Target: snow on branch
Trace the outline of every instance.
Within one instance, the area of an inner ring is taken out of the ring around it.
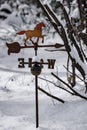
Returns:
[[[51,2],[51,0],[44,0],[43,3],[43,5],[47,4],[48,6]]]
[[[74,91],[75,96],[77,96],[86,100],[87,100],[87,97],[84,96],[79,93],[70,86],[68,85],[70,84],[68,84],[60,78],[53,73],[50,73],[61,82],[67,86],[73,93]]]

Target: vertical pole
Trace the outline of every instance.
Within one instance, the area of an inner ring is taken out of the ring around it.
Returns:
[[[37,50],[35,50],[35,56],[37,56]]]
[[[38,43],[36,43],[34,44],[35,56],[37,56],[37,55]]]
[[[39,119],[38,112],[38,77],[39,76],[35,75],[35,94],[36,106],[36,128],[40,127],[39,126],[39,120],[38,117]],[[37,44],[36,42],[34,48],[35,46],[34,50],[35,48],[35,56],[37,56]]]
[[[39,124],[38,116],[39,118],[38,113],[38,76],[36,74],[35,79],[35,90],[36,92],[35,93],[36,97],[35,95],[36,100],[35,98],[36,102],[36,128],[38,128]]]

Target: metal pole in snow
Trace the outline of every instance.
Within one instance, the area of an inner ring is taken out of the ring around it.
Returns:
[[[39,119],[38,112],[38,76],[36,74],[35,79],[35,90],[36,92],[35,93],[36,97],[35,95],[36,99],[35,98],[36,101],[36,127],[37,129],[39,125],[39,121],[38,117]]]
[[[39,117],[38,114],[39,116],[38,109],[38,77],[39,76],[35,75],[35,94],[36,106],[36,128],[40,127],[39,126]],[[37,56],[37,46],[35,49],[35,56]]]

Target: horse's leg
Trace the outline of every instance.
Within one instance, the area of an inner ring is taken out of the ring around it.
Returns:
[[[44,36],[40,36],[42,37],[42,43],[44,43]]]
[[[36,43],[37,42],[38,45],[39,38],[38,36]]]
[[[31,41],[33,45],[34,43],[32,39],[32,37],[30,37],[30,41]]]
[[[29,39],[27,38],[25,39],[24,40],[24,45],[27,46],[26,43],[26,41]]]

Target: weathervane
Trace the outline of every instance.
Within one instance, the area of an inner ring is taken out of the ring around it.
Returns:
[[[44,36],[42,34],[42,27],[45,27],[45,25],[42,21],[41,23],[38,23],[34,29],[35,30],[31,30],[23,31],[25,30],[15,33],[18,35],[23,35],[25,32],[26,36],[26,39],[24,39],[24,46],[19,46],[21,45],[17,42],[10,43],[6,43],[6,45],[8,48],[8,55],[10,55],[12,53],[19,53],[21,49],[26,48],[34,48],[35,52],[35,59],[29,58],[28,59],[27,63],[24,58],[18,58],[18,62],[19,62],[18,68],[24,68],[26,64],[31,68],[31,72],[35,77],[35,91],[36,107],[36,127],[37,129],[39,125],[38,106],[38,74],[39,76],[43,67],[43,65],[48,65],[49,70],[50,69],[54,69],[55,61],[57,60],[53,59],[47,59],[47,63],[46,61],[45,63],[43,59],[40,59],[40,61],[37,60],[38,56],[37,58],[37,52],[38,48],[45,47],[52,47],[59,48],[63,46],[65,46],[57,43],[53,45],[38,45],[39,39],[40,38],[42,38],[42,44],[44,41]],[[30,40],[33,45],[31,46],[27,46],[26,44],[27,40]],[[36,37],[37,39],[37,40],[35,43],[32,39],[32,37]]]

